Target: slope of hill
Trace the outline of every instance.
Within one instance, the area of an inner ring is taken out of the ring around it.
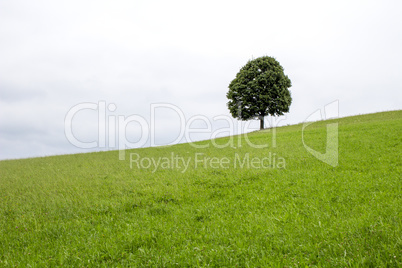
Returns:
[[[320,266],[346,266],[397,267],[402,265],[402,185],[401,181],[402,111],[394,111],[316,122],[305,129],[304,142],[315,150],[324,152],[326,144],[326,124],[338,121],[339,141],[339,163],[333,167],[317,159],[308,152],[302,142],[302,125],[296,125],[267,130],[252,133],[247,136],[252,144],[269,144],[266,148],[256,148],[247,143],[244,135],[196,143],[208,148],[196,148],[188,144],[130,150],[126,151],[126,160],[119,161],[117,151],[4,161],[0,161],[0,266],[72,266],[77,267],[106,266],[251,266],[286,266],[291,267]]]

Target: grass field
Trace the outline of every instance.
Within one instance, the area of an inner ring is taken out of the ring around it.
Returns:
[[[126,160],[119,161],[117,151],[15,160],[0,161],[0,266],[39,267],[49,266],[100,267],[130,266],[173,267],[207,266],[224,267],[402,267],[402,184],[401,175],[402,127],[402,110],[343,118],[330,121],[339,123],[339,165],[333,167],[318,160],[305,150],[301,137],[302,124],[276,128],[276,147],[272,146],[272,130],[253,132],[247,136],[253,144],[269,144],[269,148],[259,149],[249,145],[242,136],[231,137],[234,147],[217,148],[209,141],[196,143],[211,146],[201,149],[185,144],[173,146],[126,150]],[[307,145],[324,153],[327,121],[319,121],[306,128],[304,135]],[[229,142],[229,137],[213,141],[222,145]],[[160,164],[156,169],[152,161]],[[187,170],[183,163],[188,160]]]

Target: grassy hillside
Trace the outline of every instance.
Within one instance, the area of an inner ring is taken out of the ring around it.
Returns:
[[[233,147],[217,148],[208,141],[196,143],[210,147],[198,149],[186,144],[164,147],[138,149],[126,151],[126,161],[119,161],[117,151],[5,161],[0,161],[0,266],[41,267],[46,266],[103,267],[122,266],[187,266],[244,267],[268,266],[306,267],[341,266],[400,267],[402,263],[402,183],[401,179],[402,123],[402,110],[331,120],[339,123],[339,166],[333,167],[318,160],[304,149],[300,125],[276,128],[276,147],[272,142],[272,130],[259,131],[247,135],[253,144],[269,144],[268,148],[260,149],[251,147],[242,136],[233,137]],[[309,126],[304,134],[306,143],[317,151],[325,151],[327,121],[320,121]],[[230,138],[219,138],[215,143],[226,144]],[[152,162],[159,160],[163,167],[153,168]],[[182,158],[189,163],[186,170],[180,163]]]

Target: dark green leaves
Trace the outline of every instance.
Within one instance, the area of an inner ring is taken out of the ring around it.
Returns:
[[[250,61],[238,72],[235,78],[229,85],[229,90],[227,94],[229,101],[227,104],[232,116],[241,120],[247,120],[256,118],[260,118],[267,115],[283,115],[283,113],[288,112],[292,99],[289,89],[291,86],[291,80],[284,74],[284,70],[277,60],[271,57],[265,56]]]

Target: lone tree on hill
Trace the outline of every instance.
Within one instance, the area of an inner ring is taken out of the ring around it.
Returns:
[[[284,69],[276,59],[272,57],[265,56],[252,60],[248,61],[246,65],[241,68],[236,77],[230,84],[227,96],[229,100],[227,104],[230,111],[233,117],[241,120],[260,119],[260,129],[264,129],[264,117],[268,115],[282,115],[288,111],[292,100],[289,89],[291,86],[291,80],[284,73]]]

